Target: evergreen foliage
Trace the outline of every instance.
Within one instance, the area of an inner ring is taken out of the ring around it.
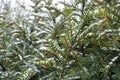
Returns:
[[[67,1],[60,2],[56,5],[53,5],[53,0],[35,0],[37,1],[31,0],[35,4],[30,6],[32,10],[29,10],[23,5],[19,3],[15,9],[11,8],[10,2],[8,3],[2,2],[0,12],[0,80],[120,80],[120,20],[120,10],[119,12],[120,6],[120,1],[118,0],[74,0],[70,3],[65,2]],[[57,5],[62,5],[65,7],[62,9],[58,9]]]

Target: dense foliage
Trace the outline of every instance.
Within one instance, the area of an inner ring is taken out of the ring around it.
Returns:
[[[0,6],[1,6],[0,13],[0,80],[120,80],[120,20],[120,1],[118,0],[74,0],[70,2],[72,3],[67,3],[67,0],[59,2],[54,6],[52,0],[32,0],[33,5],[30,6],[31,10],[27,9],[25,5],[19,2],[14,8],[10,7],[11,6],[10,2],[6,3],[7,2],[2,2]],[[64,6],[61,10],[57,5]]]

